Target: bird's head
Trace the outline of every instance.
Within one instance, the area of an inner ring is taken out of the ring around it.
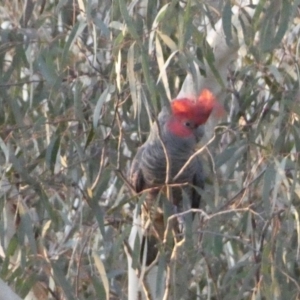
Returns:
[[[181,137],[188,137],[194,134],[196,129],[207,121],[212,111],[215,111],[217,116],[221,116],[224,111],[223,107],[217,101],[213,94],[208,90],[204,89],[200,94],[197,99],[190,98],[186,98],[176,99],[171,102],[171,114],[170,118],[166,124],[168,129],[174,134]]]

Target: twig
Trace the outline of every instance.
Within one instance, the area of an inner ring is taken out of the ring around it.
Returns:
[[[158,260],[158,255],[155,260],[148,266],[145,265],[145,263],[144,261],[142,265],[138,265],[135,271],[137,273],[137,277],[139,278],[143,288],[145,294],[146,300],[153,300],[150,289],[146,280],[145,274],[146,276],[147,274],[157,262]],[[132,260],[133,252],[133,251],[131,247],[127,241],[125,240],[124,239],[123,243],[126,254],[126,255],[131,257]]]
[[[183,166],[176,175],[173,180],[174,181],[176,181],[178,178],[186,169],[192,161],[192,160],[206,149],[207,149],[208,145],[209,145],[213,142],[216,137],[216,130],[215,130],[213,137],[203,146],[190,156],[186,163]],[[217,128],[223,128],[221,127],[216,127],[217,130]]]
[[[233,203],[238,196],[243,193],[256,181],[265,173],[266,169],[265,167],[255,178],[239,191],[230,199],[225,203],[219,207],[218,206],[217,210],[221,210]]]
[[[112,132],[116,118],[119,116],[117,111],[118,107],[118,99],[115,107],[113,119],[111,123],[110,131],[107,133],[104,139],[104,145],[102,149],[100,164],[99,170],[97,176],[92,185],[91,188],[92,192],[95,189],[100,179],[103,169],[105,161],[106,148],[106,144]],[[120,141],[122,138],[122,130],[120,130],[119,143],[120,145]],[[119,154],[118,156],[118,163],[119,161]],[[119,117],[118,119],[118,125],[119,123]],[[118,151],[120,146],[119,144]],[[120,125],[119,127],[121,128]],[[119,166],[119,164],[117,165]],[[119,169],[119,167],[117,168]]]
[[[88,232],[87,232],[85,240],[83,242],[81,250],[79,254],[78,263],[76,274],[75,287],[75,294],[77,298],[78,296],[79,286],[80,270],[80,266],[84,250],[88,242],[88,241],[92,235]]]

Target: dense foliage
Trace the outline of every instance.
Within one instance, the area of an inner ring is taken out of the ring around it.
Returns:
[[[0,260],[2,279],[23,298],[29,294],[41,299],[127,299],[127,263],[124,245],[128,238],[132,222],[132,210],[137,200],[130,192],[126,183],[129,165],[138,146],[144,142],[153,118],[165,104],[177,94],[188,71],[196,77],[195,66],[199,67],[202,76],[212,73],[211,87],[218,86],[221,92],[216,93],[228,113],[203,141],[202,146],[209,141],[202,154],[207,177],[202,209],[194,223],[193,238],[177,260],[190,267],[181,269],[181,277],[192,273],[188,299],[298,299],[300,295],[299,275],[300,229],[299,210],[300,206],[299,161],[300,142],[299,43],[300,19],[298,1],[286,0],[271,1],[261,0],[258,5],[244,4],[237,10],[231,7],[239,1],[137,1],[115,0],[110,1],[2,0],[0,11],[0,117],[1,205],[0,226],[2,250]],[[222,68],[207,40],[208,34],[219,20],[223,20],[223,28],[229,47],[237,33],[240,45],[233,61],[227,56],[225,75],[220,72]],[[233,26],[233,14],[239,14],[240,28]],[[253,9],[254,13],[251,17],[246,7]]]

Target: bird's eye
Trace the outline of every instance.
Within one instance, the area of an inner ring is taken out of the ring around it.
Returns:
[[[187,121],[185,121],[184,124],[186,127],[193,128],[194,126],[193,122]]]

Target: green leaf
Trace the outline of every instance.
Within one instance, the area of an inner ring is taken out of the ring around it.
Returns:
[[[166,71],[167,65],[164,60],[162,47],[161,46],[158,36],[156,36],[155,41],[156,56],[160,72],[158,80],[156,84],[158,83],[160,78],[162,78],[162,82],[163,82],[166,93],[169,100],[171,100],[171,94],[168,79]]]
[[[7,95],[6,91],[3,91],[2,95],[5,97],[6,102],[9,106],[14,117],[14,121],[20,128],[24,128],[25,126],[23,120],[24,120],[23,115],[22,107],[17,99],[13,99],[8,95]]]
[[[92,283],[94,287],[96,295],[100,298],[98,299],[105,299],[106,297],[106,293],[103,285],[102,282],[99,281],[99,277],[98,274],[93,276],[92,277]]]
[[[105,298],[108,300],[110,299],[109,285],[109,281],[108,280],[106,271],[104,265],[102,261],[97,254],[94,253],[93,257],[95,262],[96,267],[98,271],[104,287],[106,296]]]
[[[274,168],[273,164],[269,164],[267,168],[266,169],[264,176],[264,182],[262,194],[262,199],[264,204],[264,208],[265,210],[268,214],[269,216],[271,213],[271,191],[273,188],[273,187],[275,180],[276,172]]]
[[[10,238],[9,243],[8,245],[5,253],[6,257],[10,257],[14,255],[16,250],[17,250],[19,243],[18,245],[18,240],[16,235],[13,235],[11,239]]]
[[[96,27],[100,29],[102,34],[107,38],[109,38],[110,31],[109,30],[109,29],[106,24],[105,24],[100,16],[100,15],[97,14],[93,19],[93,21],[96,26]]]
[[[210,45],[205,41],[204,40],[204,45],[203,49],[204,57],[208,64],[211,70],[217,81],[220,85],[221,87],[225,88],[225,87],[224,83],[220,74],[216,68],[215,63],[215,59],[213,51]]]
[[[81,93],[82,85],[79,80],[76,80],[75,84],[74,101],[75,118],[79,121],[82,122],[84,122],[84,116],[82,102],[82,95]]]
[[[128,30],[131,35],[134,39],[138,41],[139,39],[139,38],[138,34],[131,17],[130,16],[127,9],[126,4],[124,0],[119,0],[119,5],[121,13],[123,17],[128,28]]]
[[[141,50],[142,68],[144,76],[149,92],[151,98],[150,100],[152,101],[147,101],[147,105],[149,106],[151,111],[154,111],[153,106],[157,109],[158,107],[157,99],[156,95],[156,91],[154,83],[149,70],[151,69],[151,67],[149,61],[149,57],[147,53],[145,52],[143,48]]]
[[[3,141],[1,137],[0,138],[0,147],[2,151],[5,158],[5,161],[8,162],[9,160],[9,150],[10,150],[6,145],[4,141]]]
[[[280,43],[286,32],[288,28],[289,24],[290,17],[292,12],[291,10],[292,6],[288,0],[282,0],[282,6],[280,12],[280,19],[278,27],[278,29],[273,40],[273,47],[275,47]]]
[[[134,69],[135,61],[135,43],[131,43],[133,44],[129,47],[127,58],[128,63],[127,64],[127,73],[129,82],[130,92],[133,104],[134,113],[134,117],[136,117],[139,112],[140,112],[142,103],[141,104],[141,99],[140,94],[137,87],[138,87],[139,83],[138,84],[138,79],[135,75]]]
[[[57,157],[59,151],[60,145],[60,139],[61,139],[60,135],[54,135],[52,137],[48,147],[47,147],[45,159],[46,159],[46,163],[52,174],[54,173],[54,169],[56,165]]]
[[[183,51],[191,37],[192,33],[192,21],[193,19],[191,6],[192,0],[188,0],[185,7],[184,12],[182,28],[182,35],[179,39],[179,47],[180,51]]]
[[[35,234],[33,230],[33,226],[32,221],[28,213],[26,212],[21,212],[20,215],[21,217],[20,222],[19,229],[17,232],[21,237],[22,242],[24,242],[23,239],[26,236],[28,240],[31,250],[33,254],[37,254],[37,247],[35,238]]]
[[[92,126],[91,129],[90,128],[86,141],[84,149],[85,148],[86,150],[91,143],[92,142],[95,135],[95,132]]]
[[[33,287],[37,281],[37,273],[32,272],[29,276],[26,276],[24,281],[24,277],[23,278],[23,283],[20,288],[19,286],[18,292],[18,295],[24,299],[28,294]],[[24,274],[22,275],[24,276]]]
[[[21,159],[16,157],[12,149],[10,149],[10,154],[9,159],[17,173],[19,173],[24,181],[28,184],[33,185],[35,185],[36,181],[29,175],[26,169],[25,167],[24,169],[24,163]]]
[[[273,49],[273,45],[272,43],[274,35],[274,21],[272,17],[266,17],[262,25],[262,27],[260,33],[260,49],[265,52],[270,51]]]
[[[58,76],[53,64],[54,63],[50,64],[46,59],[44,56],[46,54],[42,54],[38,57],[37,62],[37,64],[40,71],[43,76],[49,85],[52,86],[57,82],[58,78]]]
[[[294,145],[296,149],[296,152],[300,153],[300,133],[298,128],[292,127],[293,136],[295,141],[295,144]]]
[[[245,141],[239,141],[241,142],[235,144],[234,146],[230,146],[226,148],[223,152],[219,154],[216,158],[215,164],[217,168],[221,167],[224,164],[228,165],[226,166],[235,165],[236,160],[246,151],[246,145]]]
[[[222,22],[223,28],[226,38],[226,43],[229,47],[232,43],[232,25],[231,21],[232,17],[231,5],[231,1],[230,0],[226,0],[223,10],[222,17]]]
[[[213,240],[214,240],[213,242],[214,248],[213,246],[212,250],[215,256],[220,256],[223,251],[223,237],[221,235],[215,234]]]
[[[178,48],[176,44],[170,37],[159,31],[157,31],[157,34],[165,44],[166,45],[169,47],[172,52],[173,53],[178,51]]]
[[[63,274],[61,266],[58,262],[52,261],[51,262],[52,269],[53,271],[54,279],[57,285],[62,288],[66,298],[70,300],[75,300],[78,298],[75,298],[72,287],[66,278],[64,272]]]
[[[122,48],[125,36],[124,36],[123,32],[120,32],[114,40],[113,42],[113,46],[112,55],[117,56],[121,48]]]
[[[159,257],[158,264],[157,274],[156,281],[157,290],[156,291],[156,295],[161,295],[161,289],[164,288],[165,274],[166,266],[167,268],[166,255],[163,253],[161,253]]]
[[[72,30],[66,43],[64,47],[62,56],[60,68],[63,70],[68,61],[68,58],[70,54],[70,50],[77,39],[83,31],[87,25],[86,21],[85,20],[81,20],[77,22],[76,23],[72,29]]]
[[[252,21],[254,29],[254,31],[256,31],[259,25],[261,15],[265,8],[265,2],[266,4],[267,0],[260,0],[256,6],[255,12],[253,16]]]
[[[111,171],[107,169],[105,169],[101,175],[101,180],[93,194],[91,195],[92,197],[88,199],[88,203],[92,210],[94,215],[95,216],[99,226],[101,233],[105,238],[106,234],[104,223],[104,213],[103,209],[99,206],[99,200],[105,191],[107,190],[109,181],[111,177]]]
[[[103,105],[107,99],[109,94],[109,87],[106,87],[102,94],[100,96],[97,102],[96,106],[94,110],[93,117],[93,127],[95,131],[98,126],[98,123],[101,116],[101,110],[103,106]]]
[[[134,269],[135,269],[140,265],[141,247],[142,241],[140,239],[138,232],[137,233],[135,237],[134,242],[134,243],[132,251],[132,263],[131,267]],[[146,249],[146,246],[144,246],[144,249]],[[144,252],[143,254],[145,254]],[[144,259],[143,257],[142,259]]]

